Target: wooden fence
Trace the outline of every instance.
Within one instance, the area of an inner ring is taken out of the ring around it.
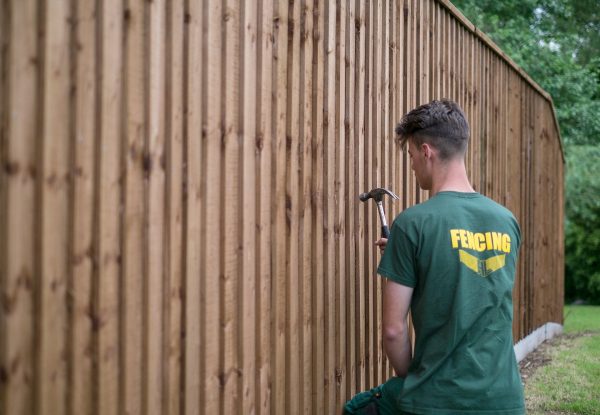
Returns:
[[[515,290],[515,341],[545,322],[562,322],[563,276],[563,164],[561,144],[550,97],[446,1],[420,0],[277,0],[2,0],[0,8],[0,414],[334,414],[351,394],[383,382],[391,373],[381,342],[381,280],[374,274],[380,256],[374,246],[379,227],[374,206],[358,202],[357,194],[379,185],[393,189],[402,200],[384,205],[391,216],[427,197],[412,178],[406,154],[394,140],[393,128],[405,111],[434,98],[449,97],[463,105],[472,126],[472,140],[466,164],[475,189],[508,206],[520,220],[524,238]]]

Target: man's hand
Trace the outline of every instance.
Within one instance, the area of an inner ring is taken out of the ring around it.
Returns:
[[[374,244],[379,247],[381,253],[383,253],[385,248],[387,244],[388,239],[384,238],[379,238],[381,239],[377,240]]]

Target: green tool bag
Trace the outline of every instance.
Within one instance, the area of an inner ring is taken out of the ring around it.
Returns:
[[[368,391],[357,394],[344,405],[344,415],[393,415],[406,414],[397,407],[397,399],[401,394],[404,382],[404,379],[399,377],[392,377],[386,382]]]
[[[344,415],[379,415],[377,402],[381,397],[381,391],[383,384],[374,388],[369,391],[358,393],[344,405]]]

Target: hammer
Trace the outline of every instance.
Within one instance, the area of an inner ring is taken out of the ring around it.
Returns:
[[[386,194],[394,199],[399,199],[399,197],[389,190],[384,188],[374,188],[367,193],[363,193],[359,195],[359,199],[364,202],[372,198],[376,202],[378,209],[379,214],[382,224],[382,237],[388,239],[390,234],[385,215],[382,201],[385,194]]]

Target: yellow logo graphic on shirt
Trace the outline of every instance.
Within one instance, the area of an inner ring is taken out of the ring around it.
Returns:
[[[470,269],[477,273],[483,277],[486,277],[493,272],[505,266],[505,254],[499,255],[483,260],[476,257],[461,249],[459,252],[460,261]]]
[[[493,256],[486,259],[481,259],[465,250],[470,249],[478,252],[491,251],[510,253],[511,244],[510,235],[498,232],[494,232],[476,233],[462,229],[450,229],[452,249],[458,249],[460,262],[470,269],[485,278],[492,273],[504,267],[506,263],[506,255],[502,254]]]

